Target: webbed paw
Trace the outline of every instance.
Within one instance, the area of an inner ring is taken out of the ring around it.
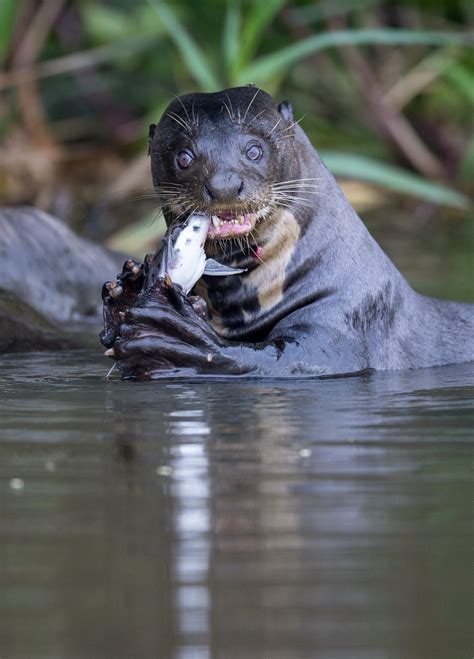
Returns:
[[[102,290],[104,328],[100,335],[100,340],[103,345],[109,348],[113,345],[115,339],[119,332],[120,323],[122,322],[125,311],[134,305],[142,288],[144,280],[144,265],[138,263],[132,259],[128,259],[124,264],[122,271],[115,279],[104,283]]]
[[[124,378],[149,379],[171,375],[191,375],[199,373],[211,373],[222,367],[223,358],[222,349],[223,343],[207,319],[207,307],[202,307],[202,298],[186,297],[180,287],[171,285],[162,278],[147,290],[141,292],[134,305],[121,313],[118,331],[113,341],[113,346],[105,354],[115,359]]]

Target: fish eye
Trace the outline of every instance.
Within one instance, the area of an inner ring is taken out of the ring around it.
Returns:
[[[193,154],[188,150],[182,150],[177,154],[176,161],[179,168],[183,170],[188,168],[191,164],[193,162],[194,158]]]
[[[263,150],[262,147],[257,144],[251,144],[247,149],[246,151],[246,155],[248,159],[255,162],[261,159],[263,154]]]

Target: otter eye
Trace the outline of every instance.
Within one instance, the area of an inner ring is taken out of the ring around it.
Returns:
[[[252,144],[246,151],[246,155],[249,160],[256,161],[260,160],[263,154],[263,151],[261,147],[255,144]]]
[[[190,166],[194,159],[193,155],[190,151],[186,150],[181,150],[177,155],[177,163],[180,169],[186,169]]]

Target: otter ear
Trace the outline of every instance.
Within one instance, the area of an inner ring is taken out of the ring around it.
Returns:
[[[155,134],[156,128],[156,124],[150,124],[149,128],[148,141],[148,155],[150,155],[150,150],[151,142]]]
[[[286,121],[290,123],[294,122],[294,117],[293,110],[291,105],[288,101],[284,101],[278,105],[278,110]]]

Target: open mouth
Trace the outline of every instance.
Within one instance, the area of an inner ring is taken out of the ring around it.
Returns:
[[[262,215],[262,211],[254,213],[244,213],[236,211],[224,211],[211,216],[211,222],[208,231],[208,238],[213,239],[231,238],[246,235],[250,232],[255,225],[257,221]]]

